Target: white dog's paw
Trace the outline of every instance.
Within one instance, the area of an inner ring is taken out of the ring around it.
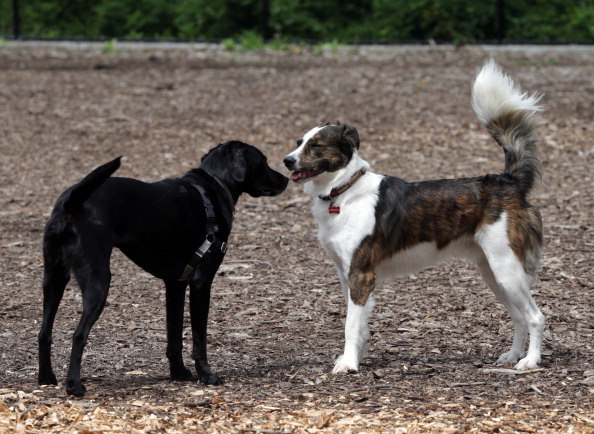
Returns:
[[[334,374],[342,373],[357,372],[358,370],[358,363],[356,360],[347,357],[343,354],[336,360],[335,365],[332,372]]]
[[[523,357],[524,357],[524,352],[511,350],[507,352],[502,354],[499,358],[497,362],[497,363],[502,364],[515,363]]]
[[[538,363],[540,362],[539,358],[535,357],[531,357],[529,356],[522,359],[515,365],[515,369],[518,370],[527,370],[534,369],[538,368]]]

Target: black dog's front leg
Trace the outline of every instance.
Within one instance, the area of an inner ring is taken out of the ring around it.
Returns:
[[[218,264],[214,267],[209,267],[208,271],[197,270],[192,278],[190,282],[190,304],[193,345],[192,357],[195,361],[195,365],[199,378],[204,384],[213,385],[219,385],[223,384],[223,379],[212,373],[207,360],[207,325],[210,301],[210,294],[212,281],[218,268]]]
[[[183,322],[184,306],[187,283],[176,281],[166,281],[166,311],[167,333],[167,349],[166,354],[169,360],[170,368],[170,375],[172,380],[177,381],[191,380],[193,377],[191,371],[184,366],[182,354],[183,342],[182,336],[183,334]]]

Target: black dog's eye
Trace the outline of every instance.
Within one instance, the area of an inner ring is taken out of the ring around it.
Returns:
[[[298,147],[303,143],[303,139],[299,139],[296,141],[297,147]]]

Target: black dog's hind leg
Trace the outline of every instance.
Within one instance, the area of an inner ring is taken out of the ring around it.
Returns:
[[[86,390],[80,379],[82,354],[87,342],[90,331],[104,309],[111,280],[111,273],[109,267],[109,252],[106,257],[98,257],[93,255],[93,262],[82,258],[77,258],[78,263],[73,268],[74,272],[82,291],[83,309],[79,324],[73,336],[73,340],[69,367],[66,382],[66,390],[68,394],[76,396],[83,396]]]
[[[61,250],[51,251],[48,239],[44,249],[44,267],[43,294],[43,318],[41,328],[38,337],[38,352],[39,362],[38,383],[41,385],[57,385],[57,380],[52,368],[51,359],[52,332],[54,322],[58,308],[63,296],[65,288],[70,278],[70,272],[69,268],[65,263]]]
[[[183,344],[182,336],[183,334],[183,322],[184,306],[187,282],[171,281],[165,281],[166,289],[166,312],[167,334],[167,349],[166,353],[170,366],[170,373],[171,379],[175,381],[191,380],[193,377],[191,371],[184,366],[182,354]]]
[[[207,360],[207,327],[210,299],[211,285],[221,260],[215,265],[196,270],[190,282],[190,304],[193,346],[192,357],[195,361],[195,365],[197,373],[201,382],[211,385],[219,385],[223,384],[223,379],[212,373]]]

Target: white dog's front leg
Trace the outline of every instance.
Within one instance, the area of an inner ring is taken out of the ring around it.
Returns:
[[[370,334],[368,325],[368,321],[374,305],[373,295],[371,295],[364,306],[360,306],[354,303],[349,296],[348,301],[348,307],[345,325],[345,342],[344,353],[336,360],[333,372],[334,374],[342,372],[357,371],[368,345]]]

